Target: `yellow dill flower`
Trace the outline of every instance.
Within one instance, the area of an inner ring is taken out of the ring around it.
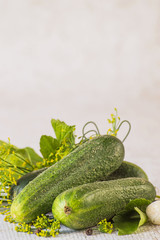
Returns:
[[[103,220],[101,220],[98,224],[98,229],[100,232],[107,233],[112,233],[113,229],[113,224],[111,222],[107,222],[107,220],[105,219]]]
[[[116,108],[114,108],[114,109],[116,113],[115,114],[111,114],[111,119],[107,119],[109,124],[112,124],[112,130],[110,127],[107,132],[108,135],[117,136],[118,128],[120,120],[120,117],[118,117],[118,113]]]

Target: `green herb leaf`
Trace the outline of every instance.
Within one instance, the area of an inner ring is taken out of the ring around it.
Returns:
[[[146,221],[147,223],[147,215],[143,212],[137,207],[134,208],[136,212],[137,211],[139,213],[140,217],[140,219],[138,227],[142,226]]]
[[[40,139],[40,151],[42,154],[44,158],[49,158],[49,157],[52,153],[53,155],[55,154],[57,149],[59,146],[59,142],[56,140],[58,139],[56,139],[51,136],[42,135]]]
[[[142,199],[134,199],[136,200],[131,200],[127,205],[124,210],[120,212],[114,217],[113,218],[114,226],[118,231],[118,235],[122,235],[131,234],[134,232],[147,221],[147,217],[145,213],[146,208],[151,202],[150,200]]]
[[[59,120],[52,119],[51,122],[52,125],[56,136],[56,138],[54,138],[51,136],[42,135],[40,139],[40,151],[42,154],[44,158],[49,160],[50,158],[55,160],[54,162],[52,159],[52,163],[57,161],[60,160],[60,159],[71,151],[71,149],[75,143],[75,136],[74,134],[75,126],[70,126],[66,124],[66,123]]]
[[[58,120],[52,119],[51,122],[53,128],[57,139],[60,144],[64,141],[71,146],[75,143],[75,137],[74,133],[75,129],[75,125],[71,126],[67,125],[65,122]]]
[[[42,162],[43,158],[38,155],[34,150],[33,148],[27,147],[23,149],[27,150],[26,151],[28,155],[29,160],[30,160],[33,165],[36,165],[37,162]]]
[[[75,136],[74,134],[75,126],[70,126],[66,124],[66,123],[59,120],[52,119],[51,122],[52,125],[56,136],[56,138],[54,138],[50,136],[42,135],[40,141],[40,151],[42,154],[44,158],[43,160],[42,167],[47,167],[52,165],[56,162],[63,158],[65,156],[69,154],[73,148],[75,144]],[[41,164],[39,167],[41,168]]]
[[[37,162],[41,162],[43,161],[42,157],[41,157],[35,152],[33,148],[28,147],[24,147],[26,148],[16,149],[14,152],[14,154],[18,157],[19,155],[19,158],[24,158],[28,163],[28,164],[32,165],[33,169],[36,166]]]

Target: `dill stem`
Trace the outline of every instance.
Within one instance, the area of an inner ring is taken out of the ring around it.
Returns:
[[[28,163],[26,159],[25,161],[25,158],[21,158],[23,157],[15,153],[13,154],[18,157],[19,159],[20,157],[20,160],[25,162],[27,164],[33,168],[31,169],[34,169],[32,165],[31,163],[30,165],[29,161]]]
[[[12,170],[18,173],[22,175],[22,173],[21,172],[17,172],[18,171],[14,170],[15,166],[12,164],[8,162],[2,158],[0,157],[1,160],[9,165],[8,167],[12,167]],[[16,166],[16,168],[22,171],[27,173],[31,171],[30,170],[26,168]],[[33,168],[33,167],[32,166],[32,168]],[[27,170],[29,171],[26,171]]]

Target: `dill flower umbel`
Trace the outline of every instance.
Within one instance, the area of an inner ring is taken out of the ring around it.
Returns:
[[[35,219],[35,220],[30,223],[26,223],[24,222],[20,223],[16,223],[14,219],[12,217],[9,211],[5,213],[6,215],[4,219],[4,221],[15,224],[15,231],[19,232],[23,232],[29,234],[36,234],[37,236],[44,237],[51,237],[49,236],[55,237],[59,234],[60,226],[60,222],[57,220],[52,217],[54,216],[48,216],[44,214],[42,214]]]
[[[107,222],[107,220],[105,219],[101,221],[98,223],[98,229],[100,232],[107,233],[112,233],[113,229],[113,224],[111,222]]]
[[[120,116],[119,118],[117,108],[114,108],[115,112],[115,114],[111,114],[111,119],[107,119],[109,124],[112,124],[112,130],[110,127],[107,132],[108,135],[117,136],[118,128],[120,121]]]
[[[24,232],[29,234],[33,234],[33,233],[37,235],[37,236],[44,237],[48,237],[52,236],[54,237],[59,234],[60,224],[60,222],[59,221],[49,217],[43,214],[41,216],[37,216],[36,221],[35,219],[32,223],[26,224],[28,223],[18,223],[18,224],[15,228],[16,231],[19,232]]]

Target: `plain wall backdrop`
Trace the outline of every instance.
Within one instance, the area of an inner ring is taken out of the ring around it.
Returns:
[[[9,136],[12,143],[20,147],[30,146],[39,152],[39,140],[42,134],[55,136],[49,121],[53,118],[62,120],[71,125],[76,125],[76,133],[80,136],[83,125],[91,120],[96,122],[102,134],[106,133],[109,127],[107,120],[114,111],[114,107],[117,107],[121,119],[128,119],[132,125],[131,133],[125,143],[126,151],[126,160],[136,162],[145,169],[154,182],[156,182],[156,174],[160,168],[159,160],[160,152],[159,148],[160,124],[160,0],[103,0],[99,1],[93,0],[46,0],[23,0],[6,1],[0,0],[0,139],[7,141]],[[124,126],[120,138],[125,134],[128,128]]]

